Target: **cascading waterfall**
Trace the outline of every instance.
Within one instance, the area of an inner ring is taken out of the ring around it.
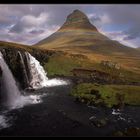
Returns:
[[[33,56],[32,57],[30,53],[27,53],[28,59],[29,57],[29,63],[28,61],[29,65],[31,79],[30,82],[30,86],[35,89],[38,88],[40,88],[46,86],[46,81],[48,81],[48,79],[45,72],[43,68],[40,64],[39,61],[37,61]]]
[[[27,51],[26,53],[26,57],[28,57],[30,73],[31,74],[30,87],[34,89],[38,89],[44,87],[48,87],[52,86],[51,87],[53,86],[66,85],[69,83],[63,80],[58,79],[54,79],[56,78],[50,80],[48,79],[47,74],[44,69],[43,66],[41,66],[39,61],[29,53]]]
[[[21,95],[21,93],[18,88],[16,84],[16,82],[12,74],[12,73],[9,68],[5,62],[5,61],[1,52],[0,53],[0,64],[2,71],[2,77],[0,79],[0,86],[1,84],[0,90],[0,94],[2,102],[2,105],[8,108],[9,109],[20,108],[24,106],[25,105],[29,104],[33,104],[40,103],[41,101],[41,96],[39,95],[31,95],[25,96]]]
[[[20,94],[20,92],[18,88],[17,87],[16,82],[9,68],[5,62],[3,58],[3,56],[1,52],[0,53],[0,65],[2,70],[1,85],[0,89],[1,93],[0,94],[1,94],[2,104],[6,106],[12,106],[15,101],[19,98]]]

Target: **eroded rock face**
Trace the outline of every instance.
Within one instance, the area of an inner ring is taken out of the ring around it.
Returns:
[[[21,81],[19,82],[21,87],[21,88],[25,88],[27,85],[27,83],[25,79],[24,70],[21,62],[21,58],[19,54],[19,51],[21,55],[23,58],[23,62],[25,58],[24,53],[24,51],[20,51],[8,48],[6,49],[4,49],[1,51],[6,62],[13,74],[16,80],[17,81]]]

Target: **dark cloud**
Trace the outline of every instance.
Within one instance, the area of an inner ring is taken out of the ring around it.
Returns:
[[[126,40],[131,40],[136,39],[140,37],[140,24],[137,24],[136,26],[136,24],[129,29],[125,31],[124,30],[124,34],[128,35],[123,39]]]
[[[29,32],[32,34],[37,34],[35,35],[41,34],[45,31],[43,30],[33,30]]]

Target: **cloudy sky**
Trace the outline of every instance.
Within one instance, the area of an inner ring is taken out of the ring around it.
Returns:
[[[66,18],[73,10],[78,9],[84,12],[89,18],[92,24],[94,24],[98,29],[98,30],[112,39],[117,40],[122,43],[129,46],[134,47],[140,47],[140,4],[118,5],[114,4],[114,5],[97,4],[99,5],[92,4],[88,5],[83,4],[79,5],[73,5],[67,4],[59,5],[61,4],[53,5],[48,4],[30,5],[4,5],[0,4],[0,40],[5,41],[10,41],[15,42],[32,45],[52,34],[54,32],[63,24]]]

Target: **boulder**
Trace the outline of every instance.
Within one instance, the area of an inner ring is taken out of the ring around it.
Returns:
[[[97,127],[99,128],[102,127],[106,126],[108,122],[108,118],[104,118],[98,119],[95,117],[91,118],[90,119],[91,124],[92,124]]]

